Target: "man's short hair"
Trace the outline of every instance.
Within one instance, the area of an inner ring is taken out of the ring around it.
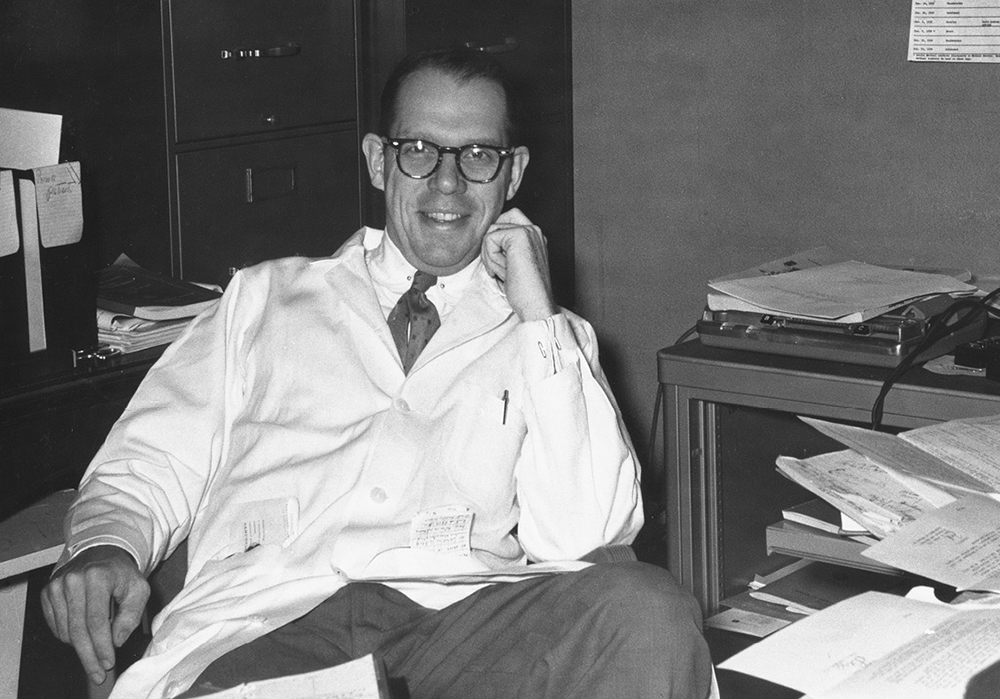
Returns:
[[[511,81],[502,64],[490,55],[482,51],[461,46],[425,50],[411,54],[401,60],[387,79],[381,95],[379,129],[382,136],[396,136],[389,133],[397,117],[398,95],[407,78],[420,70],[431,69],[440,71],[463,83],[479,79],[492,82],[500,87],[505,97],[506,109],[505,128],[509,142],[501,145],[511,147],[520,145],[521,129],[521,108],[516,88]]]

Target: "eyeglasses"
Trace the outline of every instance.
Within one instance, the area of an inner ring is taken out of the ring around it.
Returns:
[[[466,180],[476,183],[489,183],[497,177],[505,160],[514,154],[514,149],[489,145],[471,144],[455,147],[443,146],[421,139],[405,139],[383,138],[383,142],[390,145],[395,149],[397,166],[404,175],[414,179],[423,179],[431,176],[439,167],[445,154],[454,154],[459,172]]]

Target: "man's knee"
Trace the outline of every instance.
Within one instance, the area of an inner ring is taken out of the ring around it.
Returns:
[[[625,693],[634,696],[707,697],[711,679],[711,658],[702,631],[702,612],[694,596],[678,585],[666,570],[644,563],[599,564],[578,573],[581,603],[589,607],[589,615],[584,622],[593,642],[609,660],[604,673],[619,683],[628,681],[634,684],[634,691]],[[659,661],[651,664],[648,659],[656,657]]]
[[[618,620],[622,625],[636,627],[651,625],[660,628],[689,628],[700,633],[702,614],[699,606],[693,595],[679,586],[668,571],[650,564],[634,562],[628,563],[598,564],[580,572],[583,594],[595,608],[605,608],[612,613],[610,621]]]

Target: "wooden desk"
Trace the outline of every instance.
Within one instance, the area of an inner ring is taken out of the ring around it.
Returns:
[[[743,589],[766,558],[765,526],[781,519],[781,509],[813,496],[777,473],[774,458],[782,454],[801,457],[843,449],[794,417],[804,415],[862,425],[869,425],[871,408],[887,375],[887,369],[708,347],[692,341],[658,351],[658,376],[663,398],[663,438],[665,455],[668,567],[678,580],[695,594],[707,616],[717,612],[719,600]],[[946,420],[1000,413],[1000,384],[977,377],[948,377],[914,368],[893,387],[884,403],[884,428],[897,431]]]
[[[0,521],[57,490],[76,487],[83,472],[153,362],[163,352],[163,346],[120,357],[97,366],[74,368],[63,364],[55,366],[33,363],[7,371],[0,378],[0,473]]]

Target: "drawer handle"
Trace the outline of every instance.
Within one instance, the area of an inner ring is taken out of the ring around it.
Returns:
[[[301,45],[290,43],[285,45],[264,49],[238,49],[230,50],[224,49],[220,51],[220,58],[224,60],[230,59],[241,60],[252,58],[268,58],[273,57],[277,58],[298,55],[301,51]]]
[[[296,166],[257,169],[251,168],[245,168],[245,203],[249,204],[265,200],[294,195],[296,190]]]

